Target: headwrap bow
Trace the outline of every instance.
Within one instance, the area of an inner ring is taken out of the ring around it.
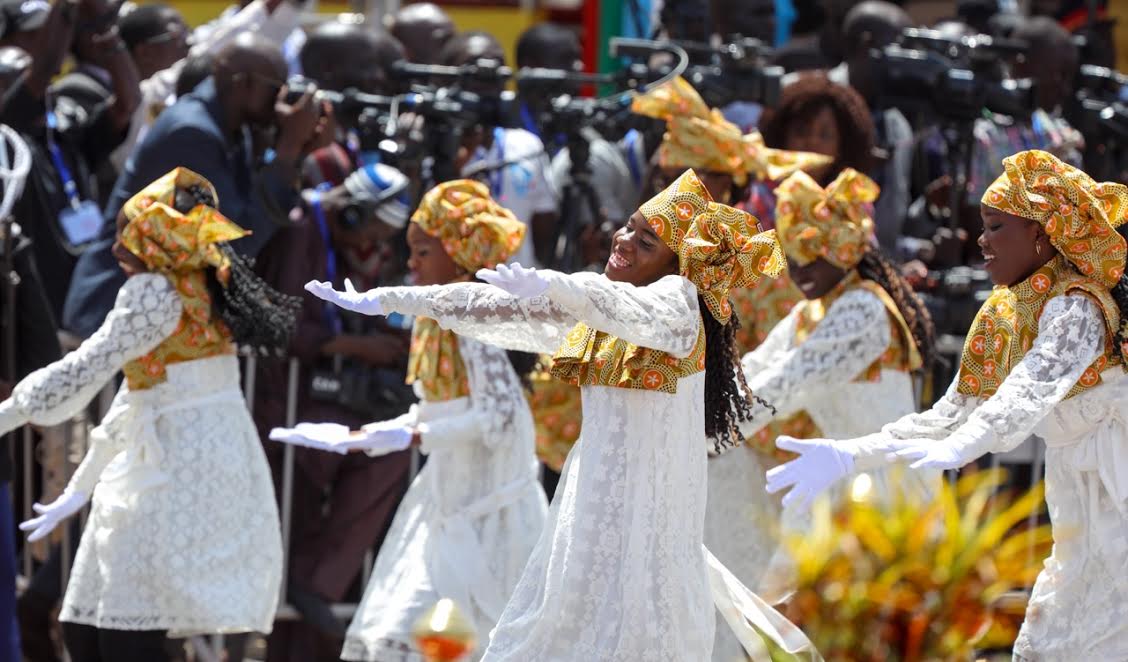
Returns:
[[[484,184],[473,180],[463,179],[439,184],[426,193],[411,219],[427,234],[440,240],[444,250],[457,264],[471,274],[482,268],[492,268],[508,259],[520,246],[526,231],[526,225],[518,220],[511,211],[501,206],[490,197],[489,190]]]
[[[152,271],[171,273],[184,273],[210,266],[217,270],[217,278],[225,286],[229,278],[230,260],[215,244],[241,238],[251,234],[229,220],[214,208],[199,204],[184,215],[173,207],[177,189],[187,189],[192,186],[200,186],[209,192],[218,206],[218,198],[214,188],[208,180],[186,168],[180,167],[157,179],[127,201],[122,209],[128,223],[120,235],[123,245],[140,259]]]
[[[1028,150],[1003,159],[1004,172],[988,187],[981,200],[982,204],[1003,212],[1038,222],[1044,229],[1054,247],[1083,274],[1096,280],[1110,289],[1117,284],[1123,274],[1126,254],[1126,241],[1114,230],[1128,219],[1128,187],[1117,183],[1098,183],[1084,172],[1061,161],[1051,154],[1038,150]]]
[[[712,315],[723,324],[727,323],[732,313],[727,294],[731,289],[751,285],[765,275],[771,277],[778,275],[784,263],[774,231],[762,232],[756,219],[743,211],[713,201],[708,191],[692,170],[687,170],[667,188],[641,206],[639,210],[658,237],[678,255],[679,273],[694,283]]]
[[[871,179],[848,167],[824,189],[802,170],[793,174],[777,187],[776,224],[780,242],[787,257],[803,266],[821,258],[842,269],[849,270],[857,265],[873,235],[874,226],[868,204],[876,200],[880,189]]]
[[[691,84],[679,76],[666,84],[635,97],[631,109],[634,113],[667,121],[667,130],[659,150],[659,164],[663,167],[689,168],[731,174],[736,185],[744,185],[750,172],[760,179],[776,180],[800,169],[807,169],[829,164],[833,159],[823,155],[806,152],[795,152],[768,148],[759,132],[742,135],[739,127],[725,119],[719,110],[709,108]]]

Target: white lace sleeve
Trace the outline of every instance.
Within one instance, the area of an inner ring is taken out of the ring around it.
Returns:
[[[852,441],[857,469],[863,470],[883,464],[885,455],[896,448],[898,440],[915,439],[930,439],[957,447],[960,456],[969,462],[989,452],[1000,452],[1012,449],[1024,441],[1048,412],[1068,394],[1084,372],[1103,351],[1105,331],[1103,316],[1096,303],[1083,294],[1054,297],[1046,305],[1039,322],[1039,332],[1032,348],[1011,371],[994,395],[984,401],[957,393],[957,381],[953,382],[944,397],[927,412],[909,415],[884,427],[882,432]]]
[[[850,381],[881,356],[890,343],[891,335],[888,315],[882,302],[869,291],[861,289],[845,293],[830,308],[814,330],[802,343],[794,347],[782,347],[778,338],[756,350],[744,362],[746,379],[752,393],[775,409],[777,417],[786,417],[803,408],[805,402],[830,389]],[[756,402],[753,420],[741,424],[741,432],[748,437],[772,420],[766,405]],[[793,331],[795,312],[779,324],[790,324]]]
[[[503,349],[467,338],[459,337],[460,352],[467,370],[470,394],[471,408],[465,413],[419,424],[424,450],[428,452],[439,446],[479,441],[489,447],[507,439],[512,439],[522,428],[532,433],[532,419],[520,380]]]
[[[146,353],[158,345],[175,330],[181,315],[182,305],[179,297],[167,278],[158,274],[141,274],[128,279],[119,291],[113,308],[100,328],[74,351],[58,361],[27,375],[14,389],[10,402],[21,421],[44,425],[57,424],[71,417],[83,408],[125,363]]]
[[[460,283],[438,286],[400,287],[381,288],[377,290],[380,302],[386,312],[397,312],[436,319],[443,328],[452,330],[459,335],[508,349],[539,353],[552,353],[562,343],[568,332],[577,323],[577,318],[545,297],[519,299],[494,286],[482,283]]]
[[[564,274],[550,270],[538,270],[550,284],[544,295],[521,300],[491,285],[476,283],[463,283],[439,286],[382,288],[377,291],[383,310],[428,317],[460,335],[504,348],[539,353],[553,353],[564,340],[568,332],[579,321],[640,346],[667,352],[679,357],[689,356],[697,339],[699,317],[696,290],[689,281],[678,276],[669,276],[643,287],[612,281],[601,275],[590,273]]]
[[[653,283],[642,287],[611,280],[602,275],[589,272],[565,274],[549,270],[539,272],[550,282],[546,295],[588,325],[638,346],[663,351],[681,359],[692,352],[698,337],[700,314],[696,288],[688,279],[674,275],[664,277]]]
[[[1046,305],[1040,319],[1038,335],[1031,349],[1003,381],[996,393],[973,410],[965,423],[954,432],[949,441],[965,449],[960,455],[970,461],[987,452],[1005,452],[1018,446],[1031,434],[1037,425],[1073,388],[1087,369],[1104,352],[1105,332],[1104,317],[1098,305],[1086,295],[1068,295],[1052,298]]]

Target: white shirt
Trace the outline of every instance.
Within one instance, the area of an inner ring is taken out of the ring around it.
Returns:
[[[462,176],[471,177],[478,174],[490,187],[491,194],[497,202],[514,213],[517,218],[528,226],[523,243],[509,261],[535,267],[541,266],[536,259],[533,247],[531,221],[536,214],[556,212],[557,208],[556,195],[547,175],[549,162],[543,143],[533,134],[523,129],[511,128],[494,128],[494,142],[488,150],[480,145],[463,169]]]

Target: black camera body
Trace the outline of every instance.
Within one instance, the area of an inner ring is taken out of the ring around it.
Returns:
[[[999,62],[1022,51],[1022,45],[1012,42],[1004,42],[983,36],[948,39],[934,31],[909,28],[904,32],[899,43],[871,51],[870,56],[879,74],[879,85],[887,104],[912,112],[960,121],[972,121],[982,116],[984,110],[1019,118],[1029,117],[1037,108],[1034,83],[1028,79],[1014,79],[1007,77]]]

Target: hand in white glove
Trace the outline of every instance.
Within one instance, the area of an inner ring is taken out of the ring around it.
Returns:
[[[343,454],[349,450],[341,444],[351,438],[352,433],[348,426],[334,423],[300,423],[293,428],[273,428],[268,436],[272,440],[310,448]]]
[[[393,420],[368,424],[362,427],[363,438],[349,442],[351,447],[360,449],[370,456],[374,457],[404,450],[410,446],[415,431],[393,418]]]
[[[804,508],[808,507],[816,496],[838,480],[850,474],[854,467],[854,456],[838,442],[826,439],[797,439],[784,435],[777,438],[776,446],[781,449],[798,453],[800,457],[767,471],[767,491],[774,494],[788,487],[793,487],[783,498],[782,502],[785,507],[794,502]]]
[[[902,447],[886,455],[886,459],[892,462],[910,462],[910,469],[930,469],[945,470],[958,469],[976,458],[966,457],[961,453],[962,447],[957,444],[948,442],[923,439],[913,439],[901,442]]]
[[[531,268],[526,269],[519,264],[508,266],[500,263],[494,270],[488,269],[480,269],[477,273],[478,278],[519,298],[531,298],[543,294],[547,289],[549,284],[535,269]]]
[[[20,531],[33,531],[28,537],[28,542],[35,542],[47,536],[59,523],[77,513],[89,500],[88,496],[81,492],[67,490],[51,503],[46,505],[35,503],[32,507],[39,516],[19,524]]]
[[[330,282],[309,281],[304,288],[317,297],[350,311],[373,316],[379,316],[384,314],[383,309],[378,297],[378,288],[361,293],[357,292],[349,279],[345,279],[345,292],[335,291]]]

